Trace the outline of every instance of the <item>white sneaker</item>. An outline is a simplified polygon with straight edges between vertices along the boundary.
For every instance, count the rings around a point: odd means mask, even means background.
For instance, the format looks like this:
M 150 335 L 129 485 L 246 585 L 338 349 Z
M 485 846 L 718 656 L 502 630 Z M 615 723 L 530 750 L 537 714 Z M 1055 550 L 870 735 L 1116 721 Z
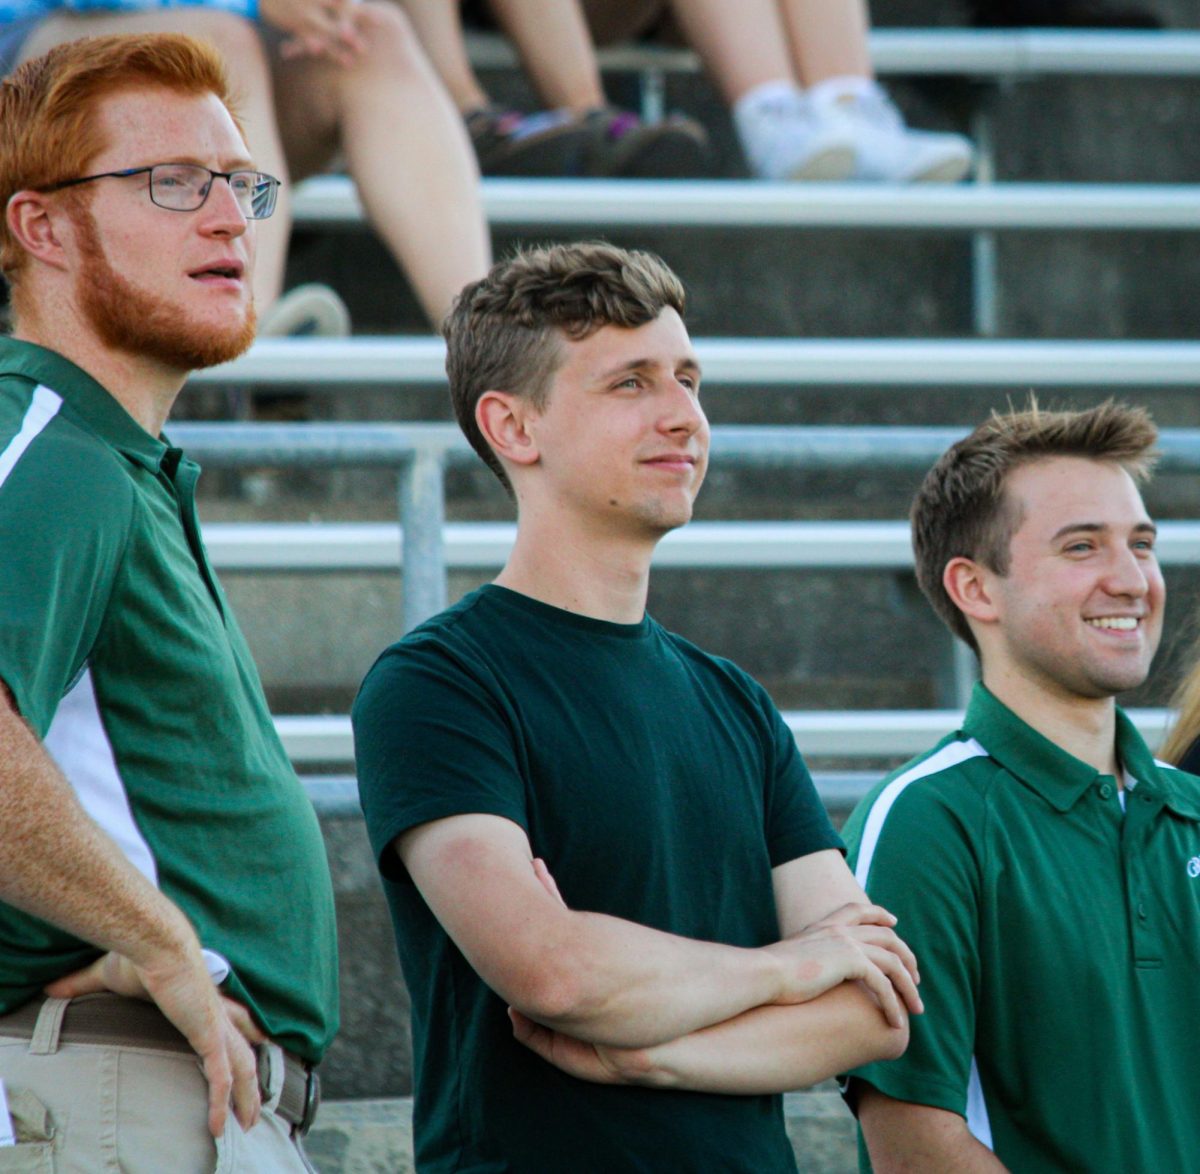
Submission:
M 818 180 L 833 181 L 847 179 L 855 168 L 857 139 L 852 129 L 842 123 L 817 118 L 805 95 L 797 91 L 772 94 L 770 99 L 756 102 L 752 105 L 735 105 L 733 112 L 735 127 L 750 169 L 759 178 L 774 180 Z
M 968 176 L 974 161 L 974 148 L 968 139 L 958 134 L 913 130 L 906 125 L 899 111 L 880 87 L 872 85 L 852 94 L 815 93 L 810 96 L 817 121 L 825 126 L 838 129 L 852 137 L 856 148 L 855 165 L 849 177 L 856 180 L 902 182 L 956 182 Z
M 346 337 L 352 332 L 349 310 L 338 294 L 330 287 L 320 283 L 307 283 L 295 287 L 279 297 L 264 314 L 258 329 L 258 337 Z

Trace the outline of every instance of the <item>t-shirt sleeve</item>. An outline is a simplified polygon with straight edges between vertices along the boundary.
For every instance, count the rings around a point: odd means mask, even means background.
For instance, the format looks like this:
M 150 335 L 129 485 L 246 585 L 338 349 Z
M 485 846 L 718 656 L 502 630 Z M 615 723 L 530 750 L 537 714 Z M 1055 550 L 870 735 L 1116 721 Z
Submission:
M 529 830 L 524 785 L 518 765 L 513 727 L 495 693 L 432 638 L 397 644 L 383 654 L 366 676 L 352 710 L 359 793 L 371 844 L 383 876 L 400 881 L 408 876 L 390 845 L 404 831 L 425 822 L 463 814 L 491 814 L 509 819 Z
M 133 493 L 112 457 L 68 436 L 46 432 L 34 440 L 0 485 L 0 677 L 13 693 L 18 709 L 40 738 L 46 735 L 59 703 L 84 664 L 99 635 L 128 534 Z
M 775 868 L 791 860 L 823 850 L 845 850 L 841 839 L 833 828 L 791 731 L 775 705 L 763 691 L 761 699 L 769 732 L 767 789 L 765 803 L 766 836 L 771 867 Z
M 936 789 L 919 783 L 909 786 L 889 805 L 888 787 L 864 802 L 845 827 L 851 865 L 872 900 L 890 910 L 898 919 L 896 931 L 915 952 L 920 970 L 924 1014 L 910 1018 L 910 1046 L 899 1059 L 865 1065 L 849 1075 L 868 1082 L 888 1096 L 965 1115 L 971 1074 L 979 983 L 978 918 L 980 883 L 978 839 L 971 831 L 973 798 L 966 788 L 957 788 L 954 802 Z

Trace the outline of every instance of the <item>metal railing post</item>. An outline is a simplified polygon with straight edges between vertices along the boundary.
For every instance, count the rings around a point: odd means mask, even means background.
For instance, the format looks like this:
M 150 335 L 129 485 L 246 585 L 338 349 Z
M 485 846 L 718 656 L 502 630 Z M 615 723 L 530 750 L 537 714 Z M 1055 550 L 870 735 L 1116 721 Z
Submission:
M 400 518 L 402 530 L 403 619 L 404 631 L 409 631 L 447 606 L 447 576 L 443 532 L 444 514 L 444 453 L 419 448 L 401 468 L 399 478 Z
M 648 66 L 642 70 L 640 77 L 640 114 L 643 121 L 648 124 L 660 123 L 665 117 L 665 77 L 662 69 L 656 66 Z
M 953 643 L 952 654 L 953 676 L 953 703 L 955 708 L 965 709 L 969 703 L 975 682 L 979 679 L 979 669 L 977 657 L 964 642 L 955 636 L 951 636 Z
M 973 233 L 971 239 L 972 314 L 974 332 L 977 337 L 990 338 L 996 337 L 999 331 L 997 243 L 995 231 L 980 230 Z M 971 129 L 977 155 L 975 180 L 978 185 L 991 185 L 995 179 L 994 153 L 991 120 L 986 111 L 980 108 L 972 116 Z

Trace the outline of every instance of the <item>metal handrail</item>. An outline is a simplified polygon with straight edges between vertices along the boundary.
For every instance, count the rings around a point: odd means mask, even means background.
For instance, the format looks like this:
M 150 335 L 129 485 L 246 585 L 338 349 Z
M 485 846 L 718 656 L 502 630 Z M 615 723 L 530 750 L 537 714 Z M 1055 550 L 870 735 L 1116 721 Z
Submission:
M 1200 75 L 1200 33 L 1189 31 L 1011 30 L 915 29 L 873 29 L 868 40 L 874 70 L 883 74 L 1009 77 L 1094 74 L 1189 77 Z M 679 73 L 697 72 L 701 67 L 696 54 L 683 48 L 624 44 L 599 50 L 600 67 L 607 71 Z M 510 68 L 518 63 L 511 45 L 503 37 L 473 34 L 467 39 L 471 61 L 479 68 Z
M 806 757 L 852 760 L 904 759 L 923 752 L 961 725 L 962 711 L 955 709 L 921 710 L 785 711 L 783 717 Z M 276 716 L 276 728 L 292 761 L 299 766 L 352 763 L 354 758 L 349 716 L 339 715 Z M 1162 740 L 1173 716 L 1165 708 L 1145 708 L 1126 711 L 1153 750 Z
M 400 526 L 356 531 L 342 526 L 315 564 L 324 570 L 365 563 L 370 566 L 405 566 L 404 625 L 407 630 L 447 606 L 448 535 L 462 538 L 457 565 L 500 565 L 512 531 L 478 524 L 456 531 L 445 524 L 444 473 L 448 466 L 476 459 L 457 430 L 448 424 L 251 424 L 183 423 L 172 426 L 169 436 L 206 465 L 230 468 L 298 464 L 313 467 L 357 465 L 396 469 L 399 483 Z M 870 461 L 874 468 L 926 468 L 963 430 L 940 428 L 798 428 L 725 425 L 713 430 L 713 461 L 762 468 L 803 467 L 807 469 L 845 467 Z M 707 533 L 725 535 L 727 565 L 746 565 L 748 529 L 702 530 L 684 531 L 662 547 L 665 560 L 678 548 L 682 560 L 713 557 L 719 540 L 709 538 L 707 552 L 695 553 Z M 211 527 L 207 531 L 227 566 L 247 566 L 267 554 L 269 533 L 279 548 L 287 542 L 287 527 L 241 531 L 251 549 L 249 557 L 236 551 L 236 531 Z M 1164 430 L 1161 440 L 1165 469 L 1200 469 L 1200 429 Z M 861 535 L 840 544 L 847 559 L 872 566 L 872 549 L 890 549 L 890 565 L 900 565 L 906 537 L 885 528 L 867 539 Z M 1178 550 L 1200 550 L 1191 523 L 1164 523 L 1164 535 L 1178 531 Z M 821 565 L 799 561 L 801 547 L 763 546 L 785 561 L 777 565 Z M 299 547 L 312 544 L 313 531 L 300 532 Z M 297 567 L 292 540 L 293 556 L 281 556 L 280 566 Z M 853 533 L 854 523 L 824 523 Z M 1167 537 L 1164 551 L 1171 552 L 1173 539 Z M 809 522 L 805 533 L 819 534 Z M 1196 561 L 1181 554 L 1180 561 Z
M 913 229 L 959 231 L 998 230 L 1195 230 L 1200 227 L 1200 184 L 1153 184 L 1013 183 L 913 186 L 846 184 L 800 184 L 730 179 L 658 180 L 548 179 L 485 179 L 482 184 L 484 210 L 491 224 L 560 227 L 587 225 Z M 296 224 L 322 227 L 363 224 L 363 210 L 353 183 L 344 176 L 326 175 L 304 181 L 295 189 L 293 209 Z
M 954 339 L 796 339 L 703 337 L 693 340 L 708 386 L 1045 387 L 1194 387 L 1200 384 L 1200 343 L 1189 341 L 972 340 Z M 444 342 L 436 337 L 357 337 L 346 339 L 262 339 L 238 360 L 193 374 L 188 387 L 257 385 L 262 386 L 301 385 L 315 389 L 357 386 L 444 385 Z

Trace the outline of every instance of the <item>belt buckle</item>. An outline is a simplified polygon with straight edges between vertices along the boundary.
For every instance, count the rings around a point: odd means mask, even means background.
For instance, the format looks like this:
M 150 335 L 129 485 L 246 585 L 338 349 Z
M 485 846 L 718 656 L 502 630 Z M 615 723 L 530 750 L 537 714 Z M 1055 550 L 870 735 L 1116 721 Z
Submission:
M 306 1136 L 315 1120 L 321 1100 L 320 1087 L 320 1078 L 315 1066 L 307 1066 L 303 1109 L 301 1119 L 296 1128 L 300 1138 Z

